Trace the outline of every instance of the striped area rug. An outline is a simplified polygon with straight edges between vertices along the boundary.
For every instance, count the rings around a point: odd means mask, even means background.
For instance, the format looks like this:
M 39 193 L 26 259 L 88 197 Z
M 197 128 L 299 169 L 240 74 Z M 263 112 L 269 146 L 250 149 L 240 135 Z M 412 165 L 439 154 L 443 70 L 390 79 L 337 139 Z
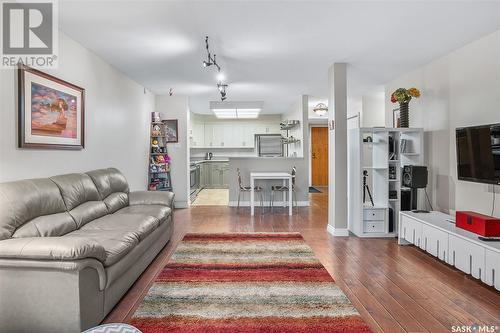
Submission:
M 131 319 L 131 323 L 145 333 L 174 332 L 192 333 L 197 332 L 295 332 L 372 332 L 349 300 L 336 284 L 299 233 L 244 233 L 240 234 L 187 234 L 174 253 L 169 263 L 161 272 Z

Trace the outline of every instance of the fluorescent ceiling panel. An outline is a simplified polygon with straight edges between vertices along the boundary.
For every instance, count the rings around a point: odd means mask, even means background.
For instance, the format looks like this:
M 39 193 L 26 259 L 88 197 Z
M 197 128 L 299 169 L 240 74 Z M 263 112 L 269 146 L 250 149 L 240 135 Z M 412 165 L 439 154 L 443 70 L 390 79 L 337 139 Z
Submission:
M 235 118 L 237 117 L 236 110 L 237 109 L 212 109 L 212 110 L 217 118 Z
M 237 118 L 242 119 L 258 118 L 259 114 L 261 111 L 261 109 L 254 108 L 252 109 L 248 108 L 250 109 L 237 109 Z

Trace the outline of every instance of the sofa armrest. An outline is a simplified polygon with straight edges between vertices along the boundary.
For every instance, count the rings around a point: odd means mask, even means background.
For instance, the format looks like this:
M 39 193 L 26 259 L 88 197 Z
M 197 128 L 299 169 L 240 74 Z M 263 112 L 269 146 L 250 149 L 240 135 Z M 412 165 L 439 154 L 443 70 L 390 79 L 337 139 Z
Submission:
M 174 193 L 165 191 L 134 191 L 129 193 L 129 205 L 149 205 L 147 204 L 163 205 L 169 207 L 173 210 L 174 197 Z
M 47 260 L 74 260 L 90 258 L 94 258 L 104 263 L 106 256 L 105 250 L 102 245 L 93 240 L 83 237 L 30 237 L 28 238 L 13 238 L 0 241 L 0 258 L 7 259 L 24 259 Z

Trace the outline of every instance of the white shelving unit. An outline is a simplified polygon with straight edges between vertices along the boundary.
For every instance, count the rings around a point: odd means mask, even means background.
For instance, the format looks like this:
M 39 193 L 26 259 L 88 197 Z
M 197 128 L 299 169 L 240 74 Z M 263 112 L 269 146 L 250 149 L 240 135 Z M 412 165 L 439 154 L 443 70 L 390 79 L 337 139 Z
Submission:
M 348 131 L 348 210 L 349 230 L 359 237 L 397 237 L 399 213 L 402 207 L 400 202 L 402 186 L 401 179 L 401 170 L 404 165 L 423 165 L 424 158 L 423 143 L 423 130 L 419 128 L 355 128 Z M 363 173 L 366 169 L 368 173 L 367 181 L 373 200 L 373 206 L 366 191 L 365 203 L 363 201 Z M 391 168 L 395 168 L 395 179 L 390 179 L 389 175 Z M 390 191 L 397 191 L 397 198 L 391 199 L 389 195 Z

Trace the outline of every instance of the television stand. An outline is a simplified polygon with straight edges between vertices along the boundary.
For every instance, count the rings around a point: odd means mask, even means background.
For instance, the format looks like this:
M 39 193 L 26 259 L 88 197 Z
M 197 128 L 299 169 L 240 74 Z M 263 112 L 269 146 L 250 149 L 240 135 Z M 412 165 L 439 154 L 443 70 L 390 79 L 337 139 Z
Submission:
M 398 244 L 403 245 L 408 245 L 412 244 L 419 247 L 430 254 L 483 282 L 488 285 L 500 290 L 500 242 L 495 242 L 483 241 L 478 238 L 478 235 L 456 227 L 454 223 L 450 223 L 451 216 L 435 211 L 424 213 L 406 211 L 400 213 L 398 233 Z

